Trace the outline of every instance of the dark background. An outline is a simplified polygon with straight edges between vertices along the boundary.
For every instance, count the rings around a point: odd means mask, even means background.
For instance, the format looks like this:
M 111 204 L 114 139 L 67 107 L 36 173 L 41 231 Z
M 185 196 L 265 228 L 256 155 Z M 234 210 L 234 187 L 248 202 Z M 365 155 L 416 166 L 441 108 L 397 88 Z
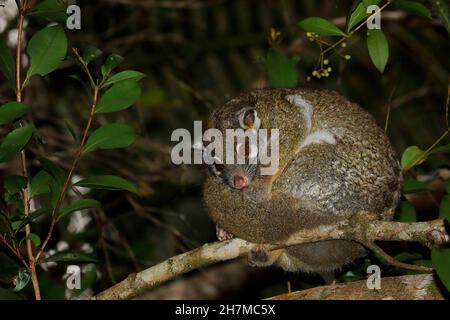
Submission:
M 106 53 L 117 53 L 126 58 L 120 69 L 134 69 L 145 73 L 142 97 L 136 105 L 124 112 L 102 117 L 129 123 L 139 131 L 141 137 L 131 148 L 111 151 L 99 151 L 89 154 L 81 161 L 78 174 L 83 176 L 89 173 L 116 173 L 136 182 L 139 188 L 139 196 L 118 192 L 97 192 L 95 198 L 102 202 L 103 210 L 83 214 L 91 218 L 86 227 L 75 233 L 66 230 L 71 221 L 60 224 L 49 248 L 55 249 L 62 240 L 71 249 L 80 251 L 87 242 L 98 260 L 93 269 L 83 274 L 83 289 L 90 288 L 96 293 L 122 279 L 129 273 L 138 271 L 177 254 L 215 240 L 215 227 L 201 203 L 202 184 L 206 171 L 202 166 L 174 166 L 170 160 L 170 135 L 175 128 L 193 129 L 193 120 L 206 120 L 211 111 L 235 95 L 245 90 L 270 86 L 261 61 L 273 46 L 293 57 L 298 57 L 299 85 L 334 89 L 366 108 L 375 116 L 380 126 L 384 126 L 387 110 L 391 106 L 388 134 L 399 156 L 408 145 L 417 145 L 426 150 L 445 130 L 445 104 L 450 69 L 448 32 L 435 20 L 431 21 L 401 12 L 388 19 L 382 19 L 382 27 L 390 44 L 390 57 L 385 72 L 381 75 L 370 61 L 365 42 L 365 31 L 359 32 L 348 41 L 347 52 L 353 57 L 348 61 L 332 55 L 330 63 L 334 70 L 329 78 L 306 81 L 318 59 L 319 51 L 296 24 L 303 18 L 318 16 L 332 20 L 342 28 L 353 1 L 268 1 L 264 0 L 168 1 L 107 0 L 101 1 L 78 1 L 82 11 L 82 31 L 67 31 L 71 46 L 81 49 L 90 43 Z M 324 283 L 321 277 L 301 274 L 287 274 L 277 269 L 251 269 L 242 261 L 234 261 L 194 272 L 149 293 L 145 298 L 220 298 L 243 297 L 262 298 L 286 292 L 289 280 L 294 291 Z M 88 98 L 82 86 L 67 75 L 81 73 L 69 59 L 60 69 L 44 79 L 36 78 L 25 93 L 26 99 L 33 107 L 31 118 L 46 144 L 30 152 L 57 156 L 62 166 L 68 168 L 75 145 L 64 124 L 64 119 L 81 129 L 87 116 Z M 65 295 L 64 266 L 59 265 L 37 270 L 44 298 L 64 299 Z M 427 174 L 436 169 L 448 166 L 448 158 L 438 154 L 411 175 Z M 364 277 L 364 263 L 349 267 L 337 274 L 340 280 L 352 280 Z M 32 33 L 46 25 L 47 21 L 36 19 L 29 21 L 27 32 Z M 282 33 L 276 45 L 269 40 L 271 27 Z M 1 177 L 17 169 L 13 165 L 0 168 Z M 30 286 L 20 296 L 32 295 Z M 46 232 L 48 226 L 43 222 L 41 233 Z

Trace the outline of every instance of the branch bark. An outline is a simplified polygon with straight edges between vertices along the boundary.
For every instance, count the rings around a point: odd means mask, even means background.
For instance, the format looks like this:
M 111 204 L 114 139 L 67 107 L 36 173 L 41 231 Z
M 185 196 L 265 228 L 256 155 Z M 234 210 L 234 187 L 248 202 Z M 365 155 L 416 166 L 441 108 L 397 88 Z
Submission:
M 422 274 L 418 275 L 410 275 L 382 278 L 380 290 L 368 290 L 366 280 L 357 281 L 346 283 L 342 283 L 318 287 L 275 296 L 270 300 L 443 300 L 444 298 L 437 287 L 432 274 Z
M 372 243 L 376 240 L 391 241 L 411 241 L 418 242 L 428 245 L 442 245 L 449 242 L 449 236 L 445 228 L 445 220 L 439 219 L 426 222 L 408 223 L 382 221 L 374 220 L 374 215 L 367 212 L 359 212 L 349 220 L 308 230 L 302 230 L 289 237 L 284 243 L 274 244 L 255 244 L 236 238 L 231 240 L 206 244 L 201 247 L 185 253 L 178 255 L 138 273 L 130 274 L 127 278 L 108 289 L 98 294 L 95 298 L 100 300 L 119 299 L 130 299 L 166 281 L 193 270 L 223 261 L 234 259 L 247 254 L 254 248 L 263 246 L 269 250 L 273 250 L 289 246 L 326 240 L 341 239 L 357 241 L 363 244 Z

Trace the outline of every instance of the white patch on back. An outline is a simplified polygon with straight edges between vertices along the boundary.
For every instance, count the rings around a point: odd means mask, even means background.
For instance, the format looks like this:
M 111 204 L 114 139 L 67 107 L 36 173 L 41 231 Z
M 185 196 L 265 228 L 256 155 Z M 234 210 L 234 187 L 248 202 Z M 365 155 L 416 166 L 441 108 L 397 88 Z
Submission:
M 334 134 L 326 129 L 322 129 L 312 133 L 307 136 L 302 143 L 300 147 L 302 148 L 308 145 L 313 144 L 336 144 L 336 142 Z
M 286 95 L 285 99 L 296 106 L 300 108 L 304 116 L 306 125 L 307 127 L 307 131 L 310 132 L 312 124 L 313 108 L 313 106 L 306 100 L 300 95 Z

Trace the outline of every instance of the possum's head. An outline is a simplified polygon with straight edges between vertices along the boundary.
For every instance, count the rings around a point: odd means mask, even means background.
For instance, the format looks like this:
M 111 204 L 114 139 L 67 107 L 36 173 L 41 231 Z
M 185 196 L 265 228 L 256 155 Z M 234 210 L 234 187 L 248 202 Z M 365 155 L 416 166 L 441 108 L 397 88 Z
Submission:
M 213 152 L 209 155 L 213 160 L 209 167 L 211 172 L 216 178 L 220 179 L 230 187 L 236 189 L 241 190 L 248 187 L 258 170 L 256 158 L 257 152 L 256 136 L 255 134 L 260 127 L 261 121 L 255 108 L 253 100 L 231 100 L 224 107 L 217 110 L 211 115 L 209 123 L 209 128 L 214 128 L 220 130 L 223 140 L 223 152 L 220 154 Z M 233 152 L 233 162 L 229 164 L 227 154 Z M 227 129 L 232 129 L 234 134 L 231 136 L 227 133 Z M 237 162 L 240 156 L 241 161 Z

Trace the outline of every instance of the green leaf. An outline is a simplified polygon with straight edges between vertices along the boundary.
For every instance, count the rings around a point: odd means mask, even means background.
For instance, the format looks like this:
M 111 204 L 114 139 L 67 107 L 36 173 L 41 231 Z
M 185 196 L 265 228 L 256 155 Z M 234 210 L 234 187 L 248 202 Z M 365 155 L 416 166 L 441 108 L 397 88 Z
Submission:
M 61 189 L 63 186 L 67 176 L 67 172 L 62 168 L 54 163 L 50 160 L 44 157 L 40 157 L 36 159 L 41 163 L 41 164 L 45 171 L 49 173 L 53 178 L 57 185 L 58 189 Z
M 13 121 L 21 117 L 26 113 L 28 109 L 28 105 L 24 103 L 18 102 L 10 102 L 5 104 L 0 107 L 0 125 L 2 125 Z
M 93 46 L 87 46 L 83 51 L 83 59 L 86 64 L 88 64 L 92 61 L 98 57 L 102 54 L 102 51 L 99 49 Z
M 418 147 L 416 146 L 411 146 L 404 150 L 401 160 L 401 166 L 403 171 L 406 171 L 417 165 L 421 164 L 426 159 L 425 154 L 425 152 Z
M 311 17 L 303 20 L 299 22 L 299 26 L 305 31 L 314 32 L 321 36 L 345 36 L 345 33 L 332 23 L 322 18 L 318 17 Z
M 364 4 L 366 11 L 368 7 L 372 5 L 376 5 L 381 1 L 379 0 L 362 0 L 363 6 Z
M 402 193 L 405 194 L 409 194 L 423 192 L 430 191 L 430 187 L 425 183 L 420 181 L 412 180 L 408 180 L 403 182 Z
M 81 199 L 75 201 L 65 208 L 60 212 L 59 218 L 61 218 L 75 211 L 92 208 L 98 208 L 101 206 L 99 202 L 93 199 Z
M 24 224 L 22 220 L 19 220 L 11 222 L 11 226 L 12 230 L 17 232 L 24 227 L 26 223 Z
M 15 285 L 14 292 L 18 292 L 25 288 L 28 283 L 29 283 L 30 279 L 31 278 L 29 273 L 27 271 L 23 270 L 24 271 L 19 271 L 19 273 L 18 275 L 14 280 Z
M 371 0 L 367 1 L 355 1 L 354 6 L 354 10 L 351 10 L 351 15 L 347 19 L 347 32 L 348 32 L 356 25 L 361 21 L 368 16 L 367 9 L 368 6 L 372 5 L 376 5 L 381 1 L 379 0 Z
M 389 50 L 388 43 L 384 34 L 380 29 L 369 29 L 367 32 L 367 45 L 370 57 L 373 63 L 377 69 L 381 72 L 383 72 L 387 63 L 389 55 Z
M 103 94 L 98 103 L 95 110 L 95 113 L 108 113 L 117 111 L 125 109 L 129 107 L 136 102 L 139 98 L 141 94 L 141 90 L 137 82 L 133 81 L 124 81 L 126 82 L 121 82 L 114 85 Z
M 393 4 L 399 9 L 407 12 L 410 13 L 421 16 L 428 19 L 431 19 L 431 14 L 427 8 L 422 4 L 414 1 L 400 1 L 396 0 Z
M 28 221 L 30 222 L 34 222 L 37 218 L 41 216 L 52 212 L 52 209 L 48 208 L 40 208 L 30 213 L 28 217 Z
M 25 177 L 21 176 L 14 175 L 12 176 L 8 176 L 5 180 L 4 185 L 6 190 L 11 194 L 15 194 L 19 192 L 27 186 L 27 181 Z
M 65 119 L 64 118 L 65 125 L 73 139 L 76 141 L 78 141 L 78 137 L 75 130 L 73 125 L 69 120 Z
M 37 247 L 41 244 L 41 240 L 39 236 L 36 234 L 32 233 L 31 232 L 27 238 L 31 240 L 35 247 Z
M 34 176 L 31 182 L 31 197 L 37 196 L 37 195 L 49 193 L 51 192 L 50 185 L 53 179 L 51 175 L 46 171 L 45 170 L 41 170 Z
M 14 221 L 11 225 L 12 229 L 17 232 L 19 232 L 26 224 L 34 222 L 37 218 L 41 216 L 52 212 L 52 209 L 46 208 L 41 208 L 37 210 L 31 213 L 30 213 L 28 217 L 23 217 L 22 220 Z
M 103 85 L 103 87 L 111 85 L 120 82 L 128 80 L 137 81 L 138 81 L 144 77 L 146 75 L 142 73 L 137 71 L 131 70 L 126 70 L 121 72 L 120 72 L 110 77 Z
M 47 172 L 54 178 L 50 182 L 49 186 L 51 191 L 51 204 L 53 207 L 56 206 L 58 200 L 63 188 L 65 181 L 67 177 L 67 172 L 59 166 L 48 159 L 41 157 L 36 158 L 41 164 L 46 172 Z
M 66 7 L 65 3 L 61 0 L 44 0 L 37 5 L 28 15 L 32 15 L 42 17 L 47 19 L 51 21 L 55 21 L 59 22 L 64 23 L 66 22 L 68 17 L 66 13 Z
M 350 16 L 347 20 L 347 32 L 349 32 L 352 28 L 369 15 L 367 12 L 367 8 L 372 5 L 376 5 L 381 1 L 379 0 L 366 0 L 362 1 L 356 1 L 358 4 L 352 12 Z
M 298 83 L 298 75 L 297 71 L 295 67 L 296 61 L 288 58 L 286 55 L 280 52 L 274 51 L 269 53 L 264 63 L 270 82 L 271 86 L 275 88 L 284 87 L 296 87 Z
M 413 222 L 417 221 L 417 217 L 415 208 L 414 207 L 410 202 L 406 201 L 401 201 L 400 203 L 399 210 L 398 221 L 403 222 Z
M 439 217 L 445 219 L 447 219 L 450 223 L 450 195 L 445 195 L 441 201 L 439 211 Z
M 59 252 L 45 259 L 44 262 L 96 262 L 96 259 L 90 256 L 83 253 L 75 252 Z
M 35 34 L 30 40 L 28 45 L 27 52 L 30 57 L 30 65 L 23 86 L 27 85 L 31 77 L 36 74 L 44 76 L 57 69 L 65 57 L 67 50 L 67 39 L 64 31 L 62 27 L 58 25 L 46 27 Z
M 450 263 L 450 248 L 444 248 L 440 249 L 432 249 L 432 261 L 433 267 L 436 271 L 440 279 L 449 292 L 450 290 L 450 267 L 449 269 Z
M 101 67 L 101 71 L 103 76 L 105 76 L 107 75 L 114 69 L 122 63 L 124 59 L 120 55 L 116 54 L 111 54 L 106 60 L 105 64 Z
M 367 12 L 367 7 L 372 5 L 376 5 L 381 2 L 379 1 L 381 0 L 371 0 L 359 1 L 360 0 L 353 2 L 352 8 L 350 10 L 351 14 L 347 17 L 347 33 L 362 20 L 368 16 L 369 15 Z
M 359 3 L 356 7 L 355 9 L 350 16 L 347 21 L 347 32 L 348 32 L 357 24 L 367 16 L 366 8 L 365 8 L 363 3 Z
M 12 85 L 13 84 L 15 83 L 15 66 L 14 59 L 9 48 L 7 46 L 3 38 L 0 38 L 0 70 L 9 81 Z
M 86 153 L 93 151 L 97 149 L 105 149 L 122 148 L 127 147 L 133 143 L 136 139 L 136 135 L 133 129 L 129 126 L 125 124 L 119 123 L 111 123 L 99 128 L 92 133 L 89 137 L 84 148 L 83 152 Z
M 126 190 L 137 194 L 137 189 L 135 185 L 131 182 L 123 178 L 117 176 L 109 175 L 103 175 L 101 176 L 95 176 L 84 179 L 74 184 L 74 186 L 84 187 L 86 188 L 95 189 L 118 190 Z
M 33 132 L 33 127 L 29 126 L 23 126 L 25 127 L 18 128 L 9 133 L 3 141 L 0 147 L 0 162 L 8 161 L 24 148 L 32 136 Z

